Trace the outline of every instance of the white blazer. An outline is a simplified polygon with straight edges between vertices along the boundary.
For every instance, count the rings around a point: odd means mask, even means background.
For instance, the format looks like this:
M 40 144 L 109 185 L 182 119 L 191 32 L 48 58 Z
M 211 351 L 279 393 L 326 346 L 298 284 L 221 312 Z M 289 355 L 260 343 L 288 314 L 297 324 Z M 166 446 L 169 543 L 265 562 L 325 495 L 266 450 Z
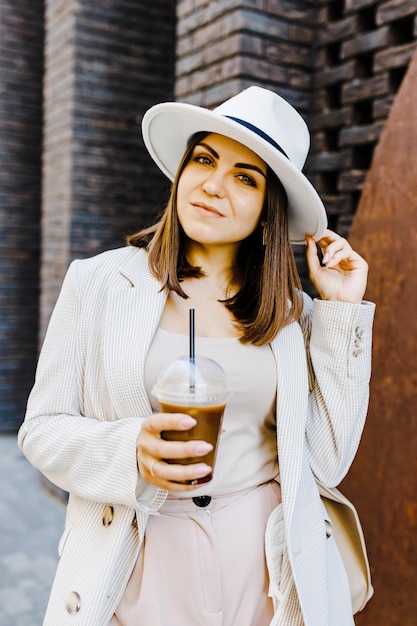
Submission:
M 107 626 L 122 595 L 139 552 L 149 514 L 156 514 L 167 494 L 139 477 L 136 462 L 136 441 L 142 420 L 152 412 L 143 381 L 145 360 L 167 298 L 149 271 L 146 252 L 129 246 L 71 263 L 51 319 L 39 361 L 35 384 L 29 398 L 26 418 L 19 432 L 19 445 L 27 457 L 48 479 L 70 494 L 64 532 L 59 547 L 60 559 L 43 626 Z M 284 522 L 288 553 L 306 626 L 351 626 L 353 622 L 347 578 L 333 537 L 326 538 L 325 514 L 317 489 L 316 478 L 328 486 L 337 486 L 345 475 L 355 455 L 363 429 L 368 403 L 371 354 L 371 333 L 374 305 L 315 301 L 306 296 L 302 320 L 283 329 L 272 344 L 277 367 L 277 435 Z M 278 554 L 273 540 L 274 512 L 269 525 L 272 532 L 266 547 L 271 579 L 271 592 L 278 598 L 280 582 L 273 573 L 282 555 Z

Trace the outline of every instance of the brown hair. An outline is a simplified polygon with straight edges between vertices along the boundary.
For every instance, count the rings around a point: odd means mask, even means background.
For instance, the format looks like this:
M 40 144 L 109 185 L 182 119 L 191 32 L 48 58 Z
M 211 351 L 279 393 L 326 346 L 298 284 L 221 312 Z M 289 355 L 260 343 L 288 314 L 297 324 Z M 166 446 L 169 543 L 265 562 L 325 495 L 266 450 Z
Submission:
M 232 285 L 241 285 L 237 293 L 222 302 L 231 311 L 241 332 L 240 340 L 244 343 L 251 343 L 255 345 L 267 345 L 286 324 L 299 319 L 302 309 L 301 284 L 288 234 L 287 201 L 285 190 L 274 172 L 268 166 L 266 190 L 261 221 L 267 224 L 267 236 L 265 246 L 262 240 L 262 227 L 260 223 L 251 235 L 241 242 L 237 255 Z M 166 209 L 156 224 L 127 237 L 127 244 L 148 250 L 151 271 L 167 290 L 173 290 L 183 298 L 188 298 L 181 285 L 182 280 L 188 277 L 202 277 L 202 268 L 190 266 L 185 254 L 187 238 L 177 218 L 177 190 L 180 177 L 194 149 L 208 133 L 197 133 L 191 140 L 178 168 Z

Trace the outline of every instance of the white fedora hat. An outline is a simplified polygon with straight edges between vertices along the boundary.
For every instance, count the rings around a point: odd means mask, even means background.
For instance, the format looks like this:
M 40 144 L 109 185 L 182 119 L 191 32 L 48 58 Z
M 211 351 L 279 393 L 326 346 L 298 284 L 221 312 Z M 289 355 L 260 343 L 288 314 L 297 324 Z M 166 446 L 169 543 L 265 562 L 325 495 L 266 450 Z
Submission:
M 310 144 L 310 135 L 304 120 L 290 104 L 274 92 L 253 85 L 212 110 L 185 103 L 168 102 L 155 105 L 146 112 L 142 121 L 142 131 L 145 144 L 151 156 L 162 171 L 170 180 L 174 180 L 180 162 L 192 135 L 200 131 L 225 135 L 243 144 L 263 159 L 276 174 L 285 188 L 288 199 L 288 212 L 290 239 L 292 243 L 305 243 L 305 235 L 311 235 L 318 241 L 327 227 L 327 218 L 323 204 L 317 192 L 302 172 Z

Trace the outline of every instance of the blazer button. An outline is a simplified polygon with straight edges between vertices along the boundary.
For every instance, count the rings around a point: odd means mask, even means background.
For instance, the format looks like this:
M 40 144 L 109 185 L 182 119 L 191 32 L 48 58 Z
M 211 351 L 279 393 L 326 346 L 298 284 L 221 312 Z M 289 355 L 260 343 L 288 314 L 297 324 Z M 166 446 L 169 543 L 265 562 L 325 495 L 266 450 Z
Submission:
M 328 520 L 326 518 L 325 523 L 325 525 L 326 537 L 329 538 L 332 536 L 333 530 L 332 523 Z
M 107 527 L 110 526 L 114 518 L 114 507 L 111 505 L 106 505 L 104 509 L 102 520 L 103 526 Z
M 65 605 L 67 610 L 69 614 L 73 615 L 75 614 L 80 610 L 81 606 L 81 600 L 80 596 L 77 592 L 73 591 L 68 594 Z

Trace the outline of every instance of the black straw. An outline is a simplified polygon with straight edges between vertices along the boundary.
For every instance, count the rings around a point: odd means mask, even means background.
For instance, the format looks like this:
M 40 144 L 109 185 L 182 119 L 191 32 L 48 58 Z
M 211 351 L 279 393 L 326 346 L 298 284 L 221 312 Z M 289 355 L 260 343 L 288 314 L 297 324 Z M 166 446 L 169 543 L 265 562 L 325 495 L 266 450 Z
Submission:
M 195 393 L 195 309 L 191 308 L 189 312 L 189 347 L 190 369 L 190 391 Z

